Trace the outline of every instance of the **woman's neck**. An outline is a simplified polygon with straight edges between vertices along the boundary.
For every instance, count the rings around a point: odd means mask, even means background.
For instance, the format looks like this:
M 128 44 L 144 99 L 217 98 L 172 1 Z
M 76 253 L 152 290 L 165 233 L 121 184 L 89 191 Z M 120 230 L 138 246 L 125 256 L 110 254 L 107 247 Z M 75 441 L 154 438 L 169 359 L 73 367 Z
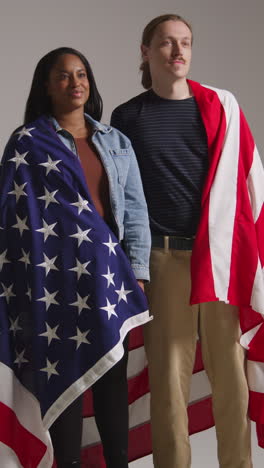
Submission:
M 88 125 L 83 112 L 77 112 L 63 113 L 57 114 L 55 111 L 54 115 L 60 126 L 71 133 L 72 134 L 74 138 L 79 138 L 86 137 L 90 134 L 90 130 L 89 125 Z

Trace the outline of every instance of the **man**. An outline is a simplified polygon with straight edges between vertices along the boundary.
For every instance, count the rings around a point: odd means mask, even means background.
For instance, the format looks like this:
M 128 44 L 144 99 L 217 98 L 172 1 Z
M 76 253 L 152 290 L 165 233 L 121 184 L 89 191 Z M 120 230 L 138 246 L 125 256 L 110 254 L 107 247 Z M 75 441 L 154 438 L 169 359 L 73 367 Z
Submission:
M 263 251 L 260 240 L 263 235 L 263 169 L 249 129 L 235 99 L 229 92 L 206 87 L 187 79 L 191 61 L 193 36 L 191 26 L 179 15 L 163 15 L 152 20 L 145 28 L 142 39 L 142 84 L 148 90 L 114 110 L 111 123 L 129 137 L 137 155 L 149 210 L 152 235 L 151 282 L 146 288 L 154 320 L 145 326 L 145 343 L 149 366 L 153 455 L 155 468 L 186 468 L 192 466 L 188 430 L 187 407 L 195 355 L 197 334 L 200 338 L 204 364 L 212 389 L 213 410 L 217 435 L 219 464 L 221 468 L 252 468 L 248 411 L 249 391 L 244 369 L 245 363 L 244 349 L 240 346 L 239 307 L 246 306 L 251 318 L 261 317 L 253 311 L 264 313 Z M 254 326 L 244 325 L 243 316 L 240 325 L 247 331 Z M 253 324 L 262 327 L 263 319 Z

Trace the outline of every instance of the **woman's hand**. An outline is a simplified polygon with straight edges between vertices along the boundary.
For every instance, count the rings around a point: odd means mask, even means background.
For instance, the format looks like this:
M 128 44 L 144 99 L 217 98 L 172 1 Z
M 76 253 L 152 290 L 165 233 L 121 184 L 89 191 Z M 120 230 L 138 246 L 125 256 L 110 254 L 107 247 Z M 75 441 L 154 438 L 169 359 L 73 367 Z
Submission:
M 137 280 L 138 284 L 143 291 L 144 293 L 144 281 L 142 280 Z

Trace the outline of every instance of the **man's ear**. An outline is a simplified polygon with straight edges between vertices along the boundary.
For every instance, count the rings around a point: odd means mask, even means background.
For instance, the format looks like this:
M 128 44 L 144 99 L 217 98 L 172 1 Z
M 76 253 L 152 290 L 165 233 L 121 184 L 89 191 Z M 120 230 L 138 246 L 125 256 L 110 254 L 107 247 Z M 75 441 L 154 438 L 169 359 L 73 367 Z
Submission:
M 148 61 L 148 54 L 149 48 L 146 46 L 142 44 L 141 47 L 141 52 L 143 61 L 146 62 Z

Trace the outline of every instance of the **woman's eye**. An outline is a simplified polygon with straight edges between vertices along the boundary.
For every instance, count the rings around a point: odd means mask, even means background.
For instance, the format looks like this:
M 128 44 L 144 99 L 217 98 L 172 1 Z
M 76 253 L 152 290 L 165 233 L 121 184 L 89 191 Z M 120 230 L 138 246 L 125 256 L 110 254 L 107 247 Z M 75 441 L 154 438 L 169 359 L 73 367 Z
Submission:
M 68 78 L 68 75 L 65 73 L 61 73 L 59 76 L 60 79 L 63 80 Z

